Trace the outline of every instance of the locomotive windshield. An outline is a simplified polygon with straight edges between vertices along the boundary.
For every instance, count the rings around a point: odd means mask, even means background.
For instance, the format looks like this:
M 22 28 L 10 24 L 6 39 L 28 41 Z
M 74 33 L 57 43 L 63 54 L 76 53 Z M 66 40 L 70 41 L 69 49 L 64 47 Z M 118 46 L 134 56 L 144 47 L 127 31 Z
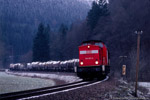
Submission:
M 84 43 L 81 45 L 91 45 L 93 43 Z
M 103 45 L 102 43 L 101 43 L 95 43 L 95 45 L 100 46 L 102 49 Z
M 87 45 L 96 45 L 101 47 L 102 48 L 103 47 L 103 43 L 99 42 L 95 43 L 83 43 L 82 45 L 86 46 Z
M 102 48 L 104 47 L 104 45 L 102 41 L 86 41 L 82 43 L 83 46 L 90 45 L 96 45 Z

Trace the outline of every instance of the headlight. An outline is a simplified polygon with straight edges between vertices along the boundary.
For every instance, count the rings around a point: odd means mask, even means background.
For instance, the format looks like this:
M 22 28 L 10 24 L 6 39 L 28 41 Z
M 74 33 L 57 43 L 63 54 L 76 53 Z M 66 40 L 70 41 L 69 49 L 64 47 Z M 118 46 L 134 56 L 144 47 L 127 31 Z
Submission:
M 98 61 L 95 61 L 95 64 L 98 64 Z
M 83 62 L 80 62 L 81 65 L 83 65 Z

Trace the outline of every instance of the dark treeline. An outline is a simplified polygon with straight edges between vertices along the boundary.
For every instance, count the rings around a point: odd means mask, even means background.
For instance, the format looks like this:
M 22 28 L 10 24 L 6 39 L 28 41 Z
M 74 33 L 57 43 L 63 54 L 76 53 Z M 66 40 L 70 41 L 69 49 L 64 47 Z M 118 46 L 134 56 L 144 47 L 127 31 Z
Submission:
M 110 51 L 111 57 L 111 64 L 112 68 L 119 72 L 120 75 L 121 70 L 121 66 L 123 63 L 127 64 L 127 73 L 128 77 L 133 78 L 135 77 L 136 57 L 136 47 L 137 36 L 134 31 L 141 30 L 145 33 L 141 36 L 141 43 L 140 62 L 140 72 L 139 76 L 141 80 L 145 79 L 149 80 L 149 78 L 145 76 L 150 76 L 150 66 L 149 62 L 150 56 L 149 58 L 150 48 L 149 49 L 150 41 L 150 34 L 149 36 L 150 28 L 149 30 L 150 22 L 150 18 L 149 20 L 150 12 L 150 1 L 148 0 L 143 1 L 137 0 L 110 0 L 110 5 L 109 3 L 108 7 L 110 14 L 106 16 L 102 17 L 100 17 L 95 28 L 94 28 L 92 32 L 90 30 L 90 35 L 91 39 L 100 39 L 105 42 L 108 47 Z M 123 59 L 119 58 L 119 56 L 123 56 L 125 55 L 129 57 L 123 61 Z
M 44 62 L 45 61 L 49 61 L 50 59 L 49 52 L 50 54 L 49 45 L 49 37 L 50 29 L 49 25 L 46 27 L 45 28 L 43 24 L 40 24 L 38 28 L 38 31 L 36 36 L 33 41 L 33 56 L 32 54 L 33 58 L 33 61 L 39 61 Z
M 109 3 L 106 3 L 105 0 L 99 0 L 99 3 L 93 2 L 92 7 L 89 11 L 87 16 L 85 20 L 81 22 L 76 21 L 70 26 L 64 22 L 60 26 L 57 32 L 55 31 L 50 31 L 49 34 L 49 60 L 65 60 L 74 58 L 78 58 L 78 47 L 81 43 L 82 41 L 91 39 L 102 40 L 107 46 L 110 52 L 111 60 L 111 69 L 117 72 L 116 74 L 120 75 L 121 73 L 121 68 L 122 64 L 126 64 L 127 66 L 127 77 L 131 79 L 135 77 L 136 55 L 136 49 L 137 36 L 134 31 L 140 30 L 144 31 L 141 37 L 140 64 L 139 73 L 140 80 L 149 80 L 148 76 L 150 76 L 150 65 L 149 61 L 150 57 L 149 56 L 150 50 L 149 46 L 150 42 L 150 27 L 149 29 L 150 23 L 150 18 L 149 20 L 150 12 L 150 1 L 148 0 L 140 1 L 142 0 L 110 0 Z M 29 58 L 33 59 L 32 58 L 32 48 L 31 51 L 26 54 L 26 55 L 22 57 L 22 59 Z M 124 55 L 128 57 L 124 61 L 118 56 L 124 56 Z M 2 48 L 0 51 L 3 50 L 4 46 L 4 42 L 0 42 L 1 43 L 0 48 Z M 29 61 L 33 61 L 31 60 L 26 60 Z
M 64 23 L 68 26 L 72 24 L 74 22 L 78 20 L 82 20 L 86 18 L 87 13 L 90 8 L 89 4 L 86 2 L 81 1 L 77 0 L 0 0 L 0 59 L 0 65 L 7 66 L 9 62 L 10 63 L 15 62 L 13 63 L 22 62 L 28 62 L 32 61 L 32 57 L 29 55 L 32 55 L 32 52 L 33 40 L 38 29 L 38 25 L 41 23 L 46 24 L 44 25 L 49 24 L 50 27 L 53 32 L 57 31 L 62 23 Z
M 150 30 L 149 25 L 150 27 L 150 18 L 149 20 L 150 12 L 150 1 L 148 0 L 143 1 L 139 0 L 110 0 L 109 4 L 106 4 L 104 0 L 100 0 L 98 4 L 94 3 L 93 2 L 92 8 L 88 13 L 88 15 L 85 21 L 81 23 L 74 23 L 71 28 L 67 33 L 66 38 L 63 44 L 63 48 L 57 49 L 58 51 L 62 51 L 63 56 L 65 59 L 78 58 L 78 47 L 81 43 L 82 41 L 87 40 L 93 39 L 100 40 L 104 41 L 108 48 L 110 52 L 111 56 L 111 68 L 117 72 L 116 74 L 120 75 L 121 73 L 122 64 L 126 64 L 127 66 L 127 77 L 133 79 L 135 78 L 136 58 L 137 42 L 137 36 L 134 32 L 138 30 L 143 30 L 143 34 L 141 36 L 141 45 L 140 58 L 139 79 L 142 80 L 149 80 L 148 76 L 150 76 L 150 65 L 149 61 L 150 57 L 149 58 L 150 48 L 149 49 L 150 41 L 150 36 L 149 34 Z M 59 43 L 62 43 L 62 41 L 58 42 L 59 41 L 55 42 L 54 43 L 52 47 L 56 46 L 55 45 L 59 46 Z M 118 56 L 126 56 L 128 57 L 124 59 L 124 63 L 123 60 Z M 57 55 L 59 53 L 53 53 Z

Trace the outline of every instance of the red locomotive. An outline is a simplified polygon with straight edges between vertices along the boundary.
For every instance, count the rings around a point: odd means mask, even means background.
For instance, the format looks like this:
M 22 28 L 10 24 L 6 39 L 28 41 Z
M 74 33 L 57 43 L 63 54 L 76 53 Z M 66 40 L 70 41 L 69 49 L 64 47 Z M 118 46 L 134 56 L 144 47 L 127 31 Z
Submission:
M 96 40 L 92 40 L 88 41 L 84 41 L 80 47 L 79 45 L 79 66 L 77 68 L 77 75 L 80 77 L 84 79 L 85 78 L 91 78 L 95 77 L 100 78 L 103 76 L 105 76 L 110 72 L 109 61 L 110 63 L 109 57 L 109 53 L 106 46 L 105 45 L 102 41 Z

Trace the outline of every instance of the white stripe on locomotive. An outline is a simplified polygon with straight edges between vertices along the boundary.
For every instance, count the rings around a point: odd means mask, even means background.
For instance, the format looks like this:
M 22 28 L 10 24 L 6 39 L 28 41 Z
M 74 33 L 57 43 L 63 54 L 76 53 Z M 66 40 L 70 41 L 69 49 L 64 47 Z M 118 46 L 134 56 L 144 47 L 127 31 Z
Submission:
M 86 51 L 85 49 L 84 51 L 80 51 L 80 54 L 97 54 L 98 52 L 98 50 L 88 50 Z

